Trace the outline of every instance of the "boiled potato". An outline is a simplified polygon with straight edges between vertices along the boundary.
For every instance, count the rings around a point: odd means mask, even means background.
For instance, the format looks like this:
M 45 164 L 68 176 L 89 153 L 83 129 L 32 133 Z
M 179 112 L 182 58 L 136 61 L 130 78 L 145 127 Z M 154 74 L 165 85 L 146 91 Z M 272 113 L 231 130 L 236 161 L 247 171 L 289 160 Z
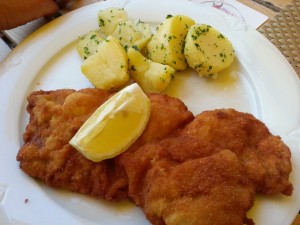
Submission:
M 99 45 L 104 39 L 104 38 L 100 33 L 99 31 L 93 30 L 95 31 L 91 31 L 82 37 L 81 37 L 76 46 L 76 49 L 80 56 L 84 59 L 86 59 L 92 54 L 96 51 Z
M 191 67 L 197 71 L 200 76 L 216 77 L 216 74 L 222 70 L 230 66 L 234 60 L 235 56 L 232 44 L 224 35 L 214 28 L 205 24 L 200 25 L 195 25 L 191 27 L 186 37 L 186 42 L 184 50 L 184 54 L 189 65 Z
M 187 33 L 190 26 L 194 25 L 196 23 L 192 19 L 186 16 L 180 15 L 174 16 L 169 16 L 158 26 L 157 31 L 149 42 L 146 47 L 147 53 L 147 57 L 152 60 L 159 63 L 166 64 L 172 67 L 177 70 L 182 70 L 186 69 L 187 65 L 183 51 L 185 39 Z
M 120 22 L 128 20 L 128 15 L 126 11 L 124 9 L 120 8 L 111 7 L 106 9 L 98 11 L 98 24 L 100 28 L 101 31 L 107 36 L 111 35 L 111 34 L 115 29 Z
M 127 54 L 128 54 L 129 68 L 129 73 L 131 76 L 140 86 L 146 93 L 156 92 L 160 92 L 164 90 L 169 84 L 175 71 L 172 67 L 158 63 L 152 61 L 144 57 L 140 52 L 138 48 L 132 47 L 134 48 L 129 48 Z
M 84 74 L 95 87 L 109 91 L 113 91 L 117 90 L 127 84 L 129 79 L 128 68 L 128 60 L 127 53 L 117 39 L 111 36 L 110 36 L 100 44 L 96 52 L 85 60 L 81 66 L 82 73 Z
M 147 24 L 139 20 L 135 21 L 128 20 L 119 23 L 116 28 L 112 34 L 112 36 L 113 36 L 118 39 L 125 49 L 127 49 L 132 46 L 134 45 L 138 47 L 139 49 L 143 49 L 145 47 L 149 40 L 152 35 L 151 29 L 149 24 Z

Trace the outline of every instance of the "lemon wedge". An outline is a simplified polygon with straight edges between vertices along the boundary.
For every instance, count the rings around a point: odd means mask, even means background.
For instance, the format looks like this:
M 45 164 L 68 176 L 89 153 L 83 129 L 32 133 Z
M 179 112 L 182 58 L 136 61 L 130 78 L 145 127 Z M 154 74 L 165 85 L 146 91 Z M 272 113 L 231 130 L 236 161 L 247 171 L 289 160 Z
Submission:
M 146 126 L 150 116 L 150 101 L 146 94 L 141 89 L 138 84 L 134 83 L 118 92 L 98 108 L 91 116 L 81 127 L 69 143 L 91 161 L 98 162 L 102 160 L 114 157 L 128 149 L 128 148 L 142 133 Z

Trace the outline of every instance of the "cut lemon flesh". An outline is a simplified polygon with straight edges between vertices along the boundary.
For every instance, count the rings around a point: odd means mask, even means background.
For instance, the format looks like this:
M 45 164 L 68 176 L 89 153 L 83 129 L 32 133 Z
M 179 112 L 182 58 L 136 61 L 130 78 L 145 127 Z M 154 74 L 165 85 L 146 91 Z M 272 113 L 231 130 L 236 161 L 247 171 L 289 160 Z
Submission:
M 98 108 L 91 116 L 81 127 L 69 143 L 87 158 L 95 162 L 114 157 L 123 152 L 142 134 L 146 126 L 150 116 L 150 101 L 146 94 L 141 89 L 138 84 L 135 83 L 123 89 L 113 96 Z

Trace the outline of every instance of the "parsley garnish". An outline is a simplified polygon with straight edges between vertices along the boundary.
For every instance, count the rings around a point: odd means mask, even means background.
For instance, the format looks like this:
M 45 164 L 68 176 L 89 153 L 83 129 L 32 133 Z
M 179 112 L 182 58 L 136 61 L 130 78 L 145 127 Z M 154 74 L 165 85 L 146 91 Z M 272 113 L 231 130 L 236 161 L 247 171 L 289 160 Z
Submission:
M 103 19 L 99 19 L 99 27 L 104 27 L 105 25 L 105 21 Z

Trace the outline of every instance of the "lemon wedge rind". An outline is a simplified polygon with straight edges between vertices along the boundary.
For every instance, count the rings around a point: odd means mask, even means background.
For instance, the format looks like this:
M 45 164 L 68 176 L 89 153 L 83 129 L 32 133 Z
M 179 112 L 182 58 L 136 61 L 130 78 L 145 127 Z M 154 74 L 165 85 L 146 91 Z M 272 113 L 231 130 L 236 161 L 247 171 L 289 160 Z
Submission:
M 134 143 L 142 133 L 146 127 L 150 116 L 150 101 L 146 94 L 141 89 L 138 84 L 134 83 L 118 92 L 99 107 L 81 127 L 69 143 L 89 160 L 96 162 L 110 158 L 112 158 L 128 149 L 128 147 Z

